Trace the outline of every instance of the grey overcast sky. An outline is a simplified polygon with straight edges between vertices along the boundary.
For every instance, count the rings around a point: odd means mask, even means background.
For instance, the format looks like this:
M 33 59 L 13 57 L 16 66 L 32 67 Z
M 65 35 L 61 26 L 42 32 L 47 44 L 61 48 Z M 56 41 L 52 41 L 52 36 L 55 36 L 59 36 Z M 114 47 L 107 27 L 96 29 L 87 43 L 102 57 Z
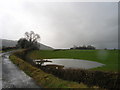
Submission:
M 93 45 L 97 48 L 117 48 L 118 46 L 118 3 L 116 2 L 39 2 L 39 0 L 2 0 L 0 3 L 0 38 L 8 39 L 13 40 L 17 40 L 22 37 L 23 37 L 25 32 L 28 31 L 33 31 L 41 36 L 41 43 L 48 45 L 54 48 L 69 48 L 73 46 L 74 45 L 80 46 L 81 45 Z

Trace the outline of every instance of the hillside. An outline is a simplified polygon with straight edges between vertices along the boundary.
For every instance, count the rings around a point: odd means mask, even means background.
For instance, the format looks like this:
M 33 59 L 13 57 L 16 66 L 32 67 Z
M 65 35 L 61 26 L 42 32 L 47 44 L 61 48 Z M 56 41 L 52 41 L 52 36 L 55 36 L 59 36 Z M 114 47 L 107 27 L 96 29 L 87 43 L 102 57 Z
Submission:
M 16 46 L 17 42 L 18 41 L 4 39 L 0 39 L 1 43 L 2 46 L 1 45 L 0 48 L 1 48 L 3 46 L 8 47 L 12 47 Z M 40 49 L 44 50 L 48 50 L 53 49 L 53 48 L 46 45 L 40 43 Z
M 17 42 L 18 41 L 4 39 L 0 39 L 1 43 L 2 41 L 2 46 L 8 47 L 12 47 L 16 46 Z

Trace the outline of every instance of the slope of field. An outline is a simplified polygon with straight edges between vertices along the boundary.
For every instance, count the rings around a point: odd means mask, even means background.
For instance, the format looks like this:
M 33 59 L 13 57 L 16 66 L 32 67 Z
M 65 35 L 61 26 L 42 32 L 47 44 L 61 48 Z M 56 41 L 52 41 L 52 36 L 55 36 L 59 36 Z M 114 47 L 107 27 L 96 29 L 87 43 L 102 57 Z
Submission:
M 31 54 L 30 52 L 28 56 L 32 58 L 33 59 L 38 59 L 42 58 L 42 59 L 46 58 L 44 59 L 59 58 L 67 58 L 78 59 L 87 60 L 99 62 L 105 64 L 105 66 L 93 69 L 93 70 L 97 70 L 112 71 L 118 71 L 118 50 L 57 50 L 59 51 L 51 50 L 43 50 L 39 51 L 32 51 Z

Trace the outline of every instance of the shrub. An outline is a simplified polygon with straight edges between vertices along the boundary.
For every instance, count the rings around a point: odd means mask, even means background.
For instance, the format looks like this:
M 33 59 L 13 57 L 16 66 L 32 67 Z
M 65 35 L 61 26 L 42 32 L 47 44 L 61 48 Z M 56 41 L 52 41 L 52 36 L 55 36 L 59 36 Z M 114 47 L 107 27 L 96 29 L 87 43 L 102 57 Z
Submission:
M 118 77 L 120 73 L 112 72 L 95 71 L 86 70 L 82 69 L 55 69 L 51 68 L 53 69 L 47 68 L 40 68 L 44 71 L 50 73 L 56 76 L 65 80 L 79 82 L 77 83 L 81 83 L 81 82 L 89 86 L 89 87 L 98 86 L 98 87 L 107 89 L 118 88 L 120 89 L 119 85 L 120 79 L 119 77 Z

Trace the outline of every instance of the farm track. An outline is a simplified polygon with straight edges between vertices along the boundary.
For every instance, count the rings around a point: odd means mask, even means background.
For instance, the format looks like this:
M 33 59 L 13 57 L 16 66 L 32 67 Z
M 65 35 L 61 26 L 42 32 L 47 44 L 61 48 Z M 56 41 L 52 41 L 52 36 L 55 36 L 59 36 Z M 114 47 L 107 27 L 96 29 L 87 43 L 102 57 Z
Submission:
M 41 87 L 37 85 L 32 78 L 27 75 L 15 65 L 9 60 L 9 55 L 11 55 L 7 52 L 8 53 L 0 54 L 0 59 L 2 63 L 0 63 L 0 65 L 2 68 L 1 72 L 0 73 L 2 75 L 0 75 L 2 79 L 3 80 L 0 79 L 0 82 L 2 82 L 2 84 L 0 84 L 1 87 L 0 88 L 2 87 L 3 88 L 39 88 Z

